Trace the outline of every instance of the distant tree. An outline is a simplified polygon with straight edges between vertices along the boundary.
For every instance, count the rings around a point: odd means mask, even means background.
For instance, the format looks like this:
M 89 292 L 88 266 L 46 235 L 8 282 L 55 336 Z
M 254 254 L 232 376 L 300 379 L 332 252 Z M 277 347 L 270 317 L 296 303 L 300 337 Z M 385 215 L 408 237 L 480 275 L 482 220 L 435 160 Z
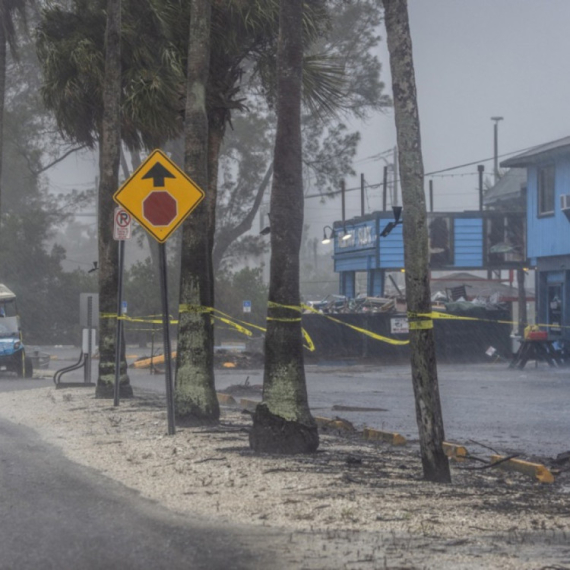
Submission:
M 235 272 L 224 270 L 217 273 L 216 280 L 216 309 L 236 319 L 264 328 L 266 324 L 266 312 L 268 296 L 268 289 L 263 279 L 263 268 L 247 268 L 247 267 Z M 243 341 L 247 338 L 244 333 L 221 321 L 217 321 L 216 328 L 216 336 L 218 344 L 221 339 L 231 339 Z M 243 301 L 251 301 L 251 312 L 243 313 Z M 262 331 L 254 327 L 248 328 L 254 336 L 258 337 L 262 336 Z
M 405 263 L 406 297 L 410 326 L 411 365 L 424 478 L 436 482 L 451 482 L 449 462 L 443 450 L 444 432 L 438 384 L 433 320 L 425 315 L 431 314 L 428 259 L 428 238 L 427 219 L 423 179 L 424 174 L 421 147 L 419 118 L 407 4 L 407 0 L 383 0 L 392 79 L 403 204 L 403 228 Z
M 265 343 L 265 365 L 262 403 L 258 405 L 253 416 L 253 424 L 250 434 L 250 446 L 257 452 L 288 453 L 302 453 L 315 451 L 319 444 L 317 427 L 309 409 L 304 368 L 301 326 L 299 280 L 299 254 L 303 225 L 303 197 L 301 119 L 301 108 L 303 61 L 303 0 L 281 0 L 280 5 L 277 65 L 277 129 L 274 154 L 274 174 L 271 195 L 271 259 L 268 319 Z
M 3 131 L 5 99 L 6 93 L 7 57 L 9 50 L 13 58 L 17 58 L 17 45 L 18 41 L 17 26 L 18 20 L 25 25 L 27 22 L 27 9 L 34 4 L 34 0 L 0 0 L 0 176 L 1 178 L 3 159 Z M 0 184 L 0 225 L 2 222 L 3 206 L 2 201 L 2 188 Z
M 119 273 L 117 244 L 113 238 L 113 211 L 115 206 L 113 195 L 119 187 L 118 178 L 121 138 L 121 50 L 120 46 L 121 32 L 121 0 L 108 0 L 105 40 L 105 66 L 103 96 L 103 113 L 101 127 L 99 170 L 100 177 L 98 198 L 99 292 L 100 317 L 99 322 L 99 372 L 97 380 L 96 396 L 100 398 L 112 398 L 116 374 L 115 351 L 117 336 L 116 318 L 111 320 L 108 316 L 117 313 L 117 296 Z M 125 353 L 121 355 L 120 391 L 121 397 L 132 397 L 133 393 L 127 371 Z
M 40 80 L 33 45 L 24 36 L 19 45 L 19 58 L 17 63 L 8 53 L 6 102 L 3 117 L 4 129 L 4 165 L 2 176 L 4 222 L 0 230 L 0 282 L 5 283 L 17 294 L 24 340 L 28 344 L 77 343 L 80 337 L 79 320 L 79 292 L 96 291 L 96 280 L 81 271 L 66 273 L 62 271 L 61 264 L 67 253 L 57 243 L 56 231 L 63 226 L 77 207 L 81 207 L 83 196 L 76 192 L 65 196 L 65 200 L 50 191 L 43 172 L 54 160 L 52 153 L 56 148 L 61 149 L 61 142 L 51 136 L 53 125 L 39 95 Z

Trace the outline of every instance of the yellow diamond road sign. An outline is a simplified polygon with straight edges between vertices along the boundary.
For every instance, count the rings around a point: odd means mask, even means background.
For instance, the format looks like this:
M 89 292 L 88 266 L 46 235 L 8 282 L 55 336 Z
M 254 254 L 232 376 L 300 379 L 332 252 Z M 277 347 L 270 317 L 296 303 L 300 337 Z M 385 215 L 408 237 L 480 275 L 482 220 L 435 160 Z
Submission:
M 164 243 L 170 236 L 205 197 L 204 192 L 173 162 L 161 150 L 155 150 L 149 156 L 114 195 L 114 200 L 126 210 L 158 241 Z

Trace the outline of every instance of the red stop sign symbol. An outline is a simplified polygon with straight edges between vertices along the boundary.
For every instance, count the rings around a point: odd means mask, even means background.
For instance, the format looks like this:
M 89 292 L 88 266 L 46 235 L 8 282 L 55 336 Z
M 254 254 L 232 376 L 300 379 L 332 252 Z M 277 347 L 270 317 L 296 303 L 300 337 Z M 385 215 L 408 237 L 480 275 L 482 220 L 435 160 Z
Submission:
M 172 223 L 177 216 L 177 201 L 168 191 L 153 191 L 143 200 L 143 215 L 153 226 L 167 226 Z

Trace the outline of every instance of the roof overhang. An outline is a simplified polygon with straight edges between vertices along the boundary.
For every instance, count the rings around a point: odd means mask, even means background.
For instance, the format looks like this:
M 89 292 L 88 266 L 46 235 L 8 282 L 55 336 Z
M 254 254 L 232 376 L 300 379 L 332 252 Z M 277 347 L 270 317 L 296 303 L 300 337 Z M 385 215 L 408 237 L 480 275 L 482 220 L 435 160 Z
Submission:
M 565 138 L 538 146 L 530 150 L 505 160 L 500 163 L 500 167 L 519 168 L 539 164 L 551 159 L 566 155 L 570 155 L 570 136 Z

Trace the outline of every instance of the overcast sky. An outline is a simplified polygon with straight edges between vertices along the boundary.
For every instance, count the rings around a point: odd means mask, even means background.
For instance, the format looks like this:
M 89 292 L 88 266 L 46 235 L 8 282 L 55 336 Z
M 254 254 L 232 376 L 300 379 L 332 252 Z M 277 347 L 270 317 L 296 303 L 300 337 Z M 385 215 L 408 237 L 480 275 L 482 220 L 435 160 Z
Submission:
M 504 116 L 499 125 L 499 154 L 520 150 L 570 135 L 570 0 L 408 0 L 420 116 L 425 173 L 486 158 L 493 157 L 493 116 Z M 367 125 L 354 125 L 362 129 L 363 139 L 356 170 L 364 172 L 368 183 L 381 182 L 384 162 L 362 159 L 395 146 L 396 139 L 393 112 L 389 111 L 386 115 L 373 118 Z M 435 211 L 453 211 L 478 208 L 477 166 L 452 171 L 463 176 L 433 178 Z M 307 219 L 316 226 L 340 219 L 340 199 L 319 208 L 314 199 L 307 202 Z M 391 87 L 385 33 L 382 28 L 381 59 L 383 63 L 383 79 L 391 95 Z M 347 218 L 360 214 L 359 191 L 350 196 Z M 370 210 L 381 209 L 379 190 L 369 194 Z M 492 175 L 493 161 L 484 162 L 487 175 Z M 359 186 L 359 178 L 348 181 L 347 186 Z

